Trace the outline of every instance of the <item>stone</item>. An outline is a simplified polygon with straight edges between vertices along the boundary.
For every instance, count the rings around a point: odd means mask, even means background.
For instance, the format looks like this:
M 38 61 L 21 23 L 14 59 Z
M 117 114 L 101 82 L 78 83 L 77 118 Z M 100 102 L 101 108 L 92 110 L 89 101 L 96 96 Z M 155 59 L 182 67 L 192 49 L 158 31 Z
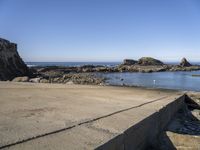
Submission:
M 182 67 L 188 67 L 192 66 L 187 60 L 186 58 L 182 58 L 180 65 Z
M 28 82 L 29 81 L 29 77 L 25 76 L 23 77 L 17 77 L 12 80 L 14 82 Z
M 31 78 L 29 81 L 29 82 L 38 83 L 40 82 L 40 78 Z
M 71 81 L 66 82 L 67 85 L 71 85 L 75 84 Z
M 150 57 L 143 57 L 139 59 L 138 62 L 139 65 L 145 65 L 143 66 L 154 65 L 163 65 L 165 64 L 161 61 Z
M 132 59 L 124 59 L 123 61 L 123 65 L 133 65 L 137 63 L 137 61 Z
M 30 74 L 29 68 L 28 68 L 19 55 L 17 51 L 17 44 L 9 42 L 10 41 L 0 38 L 0 80 L 6 81 L 7 80 L 11 80 L 16 77 L 27 76 Z
M 49 80 L 45 79 L 40 79 L 40 83 L 49 83 Z

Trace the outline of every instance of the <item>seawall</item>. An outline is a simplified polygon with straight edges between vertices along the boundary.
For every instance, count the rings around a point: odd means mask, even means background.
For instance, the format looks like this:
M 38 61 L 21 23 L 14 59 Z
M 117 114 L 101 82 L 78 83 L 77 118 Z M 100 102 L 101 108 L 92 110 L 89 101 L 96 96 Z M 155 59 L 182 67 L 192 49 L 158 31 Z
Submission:
M 150 147 L 153 148 L 158 148 L 159 144 L 158 142 L 160 133 L 162 133 L 176 113 L 179 109 L 185 107 L 185 95 L 183 95 L 177 98 L 172 102 L 163 107 L 159 110 L 133 126 L 128 129 L 122 134 L 112 139 L 108 142 L 104 144 L 97 148 L 95 149 L 100 150 L 144 150 Z

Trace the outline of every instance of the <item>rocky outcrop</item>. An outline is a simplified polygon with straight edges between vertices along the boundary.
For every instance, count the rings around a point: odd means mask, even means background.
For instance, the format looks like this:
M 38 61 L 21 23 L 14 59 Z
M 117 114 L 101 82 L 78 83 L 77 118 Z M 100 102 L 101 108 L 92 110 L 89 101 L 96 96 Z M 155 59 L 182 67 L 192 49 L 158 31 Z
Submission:
M 159 65 L 164 65 L 164 63 L 159 60 L 149 57 L 143 57 L 139 59 L 138 62 L 139 65 L 147 66 L 150 65 L 156 65 L 154 66 Z
M 12 80 L 14 82 L 28 82 L 29 81 L 29 77 L 25 76 L 23 77 L 17 77 Z
M 54 76 L 50 76 L 44 75 L 46 76 L 40 75 L 42 76 L 36 78 L 32 78 L 28 81 L 30 82 L 37 83 L 59 83 L 66 84 L 70 83 L 77 84 L 86 84 L 99 85 L 103 85 L 105 82 L 105 78 L 102 77 L 95 74 L 89 73 L 69 73 L 67 74 L 62 74 Z M 18 80 L 18 82 L 23 82 L 20 80 Z
M 182 58 L 180 65 L 182 67 L 188 67 L 192 66 L 187 60 L 186 58 Z
M 11 80 L 16 77 L 21 76 L 25 76 L 29 75 L 29 70 L 25 63 L 23 61 L 20 57 L 17 51 L 17 45 L 6 40 L 0 38 L 0 80 Z
M 133 65 L 137 63 L 137 61 L 132 59 L 124 59 L 122 66 L 123 65 Z

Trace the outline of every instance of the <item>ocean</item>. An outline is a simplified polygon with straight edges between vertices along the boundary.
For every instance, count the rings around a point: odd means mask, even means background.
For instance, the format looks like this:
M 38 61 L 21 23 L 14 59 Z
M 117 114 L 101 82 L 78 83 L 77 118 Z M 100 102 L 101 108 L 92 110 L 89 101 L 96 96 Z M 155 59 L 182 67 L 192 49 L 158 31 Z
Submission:
M 117 65 L 121 63 L 122 62 L 26 62 L 27 66 L 31 67 L 34 66 L 64 66 L 69 67 L 76 66 L 91 65 L 95 65 L 95 66 L 99 65 L 112 67 Z
M 186 91 L 196 91 L 200 92 L 200 76 L 192 76 L 195 75 L 200 75 L 200 71 L 178 71 L 176 72 L 164 72 L 144 73 L 103 73 L 99 75 L 106 78 L 107 78 L 107 84 L 112 85 L 135 86 L 151 88 L 173 89 L 177 90 Z
M 68 67 L 75 66 L 91 65 L 93 65 L 98 66 L 96 65 L 108 66 L 112 67 L 118 65 L 122 63 L 123 62 L 25 62 L 29 67 L 36 66 L 70 66 Z M 170 64 L 179 64 L 179 62 L 165 62 L 163 63 Z M 200 65 L 200 62 L 194 62 L 191 64 L 196 64 Z

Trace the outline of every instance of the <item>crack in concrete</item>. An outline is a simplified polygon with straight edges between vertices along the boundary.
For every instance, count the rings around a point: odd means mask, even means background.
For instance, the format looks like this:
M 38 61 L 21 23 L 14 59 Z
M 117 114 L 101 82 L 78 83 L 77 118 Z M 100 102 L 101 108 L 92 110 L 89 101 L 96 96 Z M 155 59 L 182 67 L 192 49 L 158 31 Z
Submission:
M 0 146 L 0 149 L 6 148 L 20 144 L 36 139 L 41 138 L 46 136 L 51 135 L 65 131 L 79 126 L 93 122 L 104 118 L 109 117 L 116 114 L 127 111 L 132 109 L 141 107 L 145 105 L 159 101 L 165 98 L 169 97 L 170 96 L 166 96 L 159 98 L 145 103 L 139 104 L 141 105 L 134 106 L 124 109 L 118 111 L 102 116 L 92 119 L 91 119 L 87 121 L 81 122 L 75 125 L 70 126 L 65 128 L 59 129 L 51 132 L 45 133 L 38 135 L 25 139 L 23 139 L 19 141 L 12 143 L 6 145 Z

